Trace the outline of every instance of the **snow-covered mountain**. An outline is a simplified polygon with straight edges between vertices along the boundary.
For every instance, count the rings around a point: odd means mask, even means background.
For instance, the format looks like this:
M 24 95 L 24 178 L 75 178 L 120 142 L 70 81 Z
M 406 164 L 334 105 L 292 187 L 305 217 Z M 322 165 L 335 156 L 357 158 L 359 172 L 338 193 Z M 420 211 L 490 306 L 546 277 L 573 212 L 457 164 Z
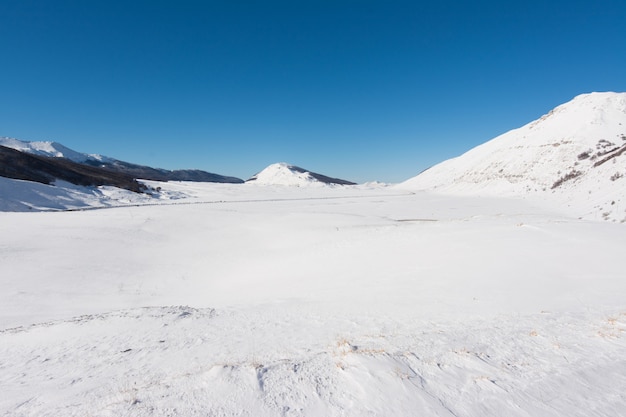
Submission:
M 302 168 L 285 163 L 276 163 L 269 166 L 246 181 L 248 183 L 267 185 L 307 186 L 312 186 L 329 184 L 334 185 L 354 185 L 355 183 L 337 178 L 333 178 L 306 170 Z
M 578 216 L 586 218 L 601 218 L 617 221 L 626 221 L 626 122 L 626 93 L 605 92 L 580 95 L 569 102 L 557 107 L 539 119 L 495 138 L 458 157 L 444 161 L 398 186 L 406 189 L 435 191 L 453 194 L 478 194 L 521 197 L 537 197 L 562 206 Z
M 170 170 L 145 166 L 118 160 L 117 159 L 96 154 L 88 154 L 75 151 L 56 142 L 42 141 L 29 142 L 7 137 L 0 137 L 0 146 L 11 148 L 32 155 L 64 159 L 81 164 L 99 168 L 103 168 L 137 178 L 160 181 L 185 181 L 231 183 L 243 183 L 242 179 L 212 173 L 196 169 Z
M 23 141 L 18 139 L 6 137 L 0 137 L 0 146 L 4 146 L 10 148 L 23 152 L 36 155 L 61 158 L 65 158 L 75 162 L 82 163 L 90 161 L 105 163 L 112 163 L 116 161 L 115 159 L 96 154 L 88 154 L 75 151 L 59 143 L 50 141 Z

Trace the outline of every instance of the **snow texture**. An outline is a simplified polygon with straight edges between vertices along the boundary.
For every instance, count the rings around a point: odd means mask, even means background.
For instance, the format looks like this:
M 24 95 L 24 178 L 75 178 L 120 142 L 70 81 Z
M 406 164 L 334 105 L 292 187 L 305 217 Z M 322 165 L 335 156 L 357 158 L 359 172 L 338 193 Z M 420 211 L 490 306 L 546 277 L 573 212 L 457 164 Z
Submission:
M 390 187 L 260 187 L 199 183 L 164 183 L 160 195 L 149 205 L 66 212 L 0 212 L 0 416 L 370 416 L 409 415 L 454 416 L 620 416 L 626 408 L 626 304 L 622 259 L 626 246 L 622 224 L 578 220 L 519 199 L 411 193 Z

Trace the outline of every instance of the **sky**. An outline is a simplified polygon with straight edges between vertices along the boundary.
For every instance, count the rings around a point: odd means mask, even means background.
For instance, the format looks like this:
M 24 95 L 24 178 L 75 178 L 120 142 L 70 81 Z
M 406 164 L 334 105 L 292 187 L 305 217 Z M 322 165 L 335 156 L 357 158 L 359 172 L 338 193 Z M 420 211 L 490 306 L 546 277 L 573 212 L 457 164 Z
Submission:
M 400 182 L 412 177 L 432 165 L 458 155 L 505 132 L 524 125 L 579 94 L 595 91 L 626 91 L 626 4 L 623 0 L 401 1 L 338 0 L 236 1 L 0 0 L 0 135 L 31 141 L 54 140 L 79 152 L 96 153 L 131 162 L 169 169 L 195 168 L 246 179 L 274 162 L 288 162 L 322 174 L 354 181 Z

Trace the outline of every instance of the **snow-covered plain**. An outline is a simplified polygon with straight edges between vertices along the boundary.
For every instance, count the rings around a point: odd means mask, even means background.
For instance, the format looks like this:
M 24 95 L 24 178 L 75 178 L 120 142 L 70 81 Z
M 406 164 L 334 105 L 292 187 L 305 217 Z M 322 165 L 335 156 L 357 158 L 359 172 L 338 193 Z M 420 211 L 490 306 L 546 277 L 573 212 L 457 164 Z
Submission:
M 80 211 L 0 212 L 0 413 L 6 416 L 625 416 L 626 403 L 626 282 L 622 260 L 626 249 L 626 230 L 622 224 L 579 220 L 530 199 L 449 196 L 384 187 L 294 187 L 184 183 L 166 183 L 158 195 L 131 202 L 111 197 L 124 207 Z

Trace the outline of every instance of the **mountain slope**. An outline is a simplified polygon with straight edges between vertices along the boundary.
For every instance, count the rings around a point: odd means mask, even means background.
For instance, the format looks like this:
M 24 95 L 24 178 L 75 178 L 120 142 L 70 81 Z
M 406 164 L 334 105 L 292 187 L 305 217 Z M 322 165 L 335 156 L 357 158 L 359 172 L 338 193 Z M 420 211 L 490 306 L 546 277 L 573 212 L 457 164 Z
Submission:
M 64 158 L 80 163 L 84 163 L 88 161 L 111 162 L 115 161 L 114 159 L 95 154 L 86 154 L 75 151 L 56 142 L 44 141 L 24 141 L 13 138 L 5 137 L 0 137 L 0 146 L 4 146 L 23 152 L 35 155 L 51 157 Z
M 243 183 L 242 179 L 207 172 L 200 170 L 169 170 L 139 165 L 96 154 L 87 154 L 78 152 L 68 148 L 56 142 L 34 142 L 22 141 L 14 138 L 0 137 L 0 145 L 34 155 L 67 159 L 80 164 L 101 168 L 129 175 L 135 178 L 160 181 L 186 181 L 232 183 Z
M 85 165 L 63 158 L 34 155 L 0 145 L 0 176 L 8 178 L 32 181 L 44 184 L 50 184 L 59 179 L 76 185 L 87 186 L 96 186 L 109 185 L 136 192 L 146 191 L 146 187 L 130 175 L 122 173 Z
M 89 159 L 85 164 L 100 167 L 134 176 L 135 178 L 158 181 L 183 181 L 204 182 L 227 183 L 240 184 L 244 182 L 241 178 L 225 176 L 204 171 L 192 169 L 182 170 L 169 170 L 144 166 L 117 160 L 110 162 L 97 162 Z
M 302 168 L 285 163 L 276 163 L 269 166 L 246 181 L 248 183 L 253 183 L 265 185 L 278 185 L 301 186 L 330 185 L 355 185 L 355 183 L 337 178 L 333 178 L 306 170 Z
M 568 103 L 559 106 L 539 119 L 517 129 L 508 132 L 467 152 L 459 157 L 444 161 L 398 186 L 414 190 L 428 190 L 456 194 L 482 194 L 520 197 L 539 196 L 570 208 L 571 213 L 586 218 L 603 218 L 618 221 L 626 220 L 626 137 L 626 93 L 592 93 L 578 96 Z

